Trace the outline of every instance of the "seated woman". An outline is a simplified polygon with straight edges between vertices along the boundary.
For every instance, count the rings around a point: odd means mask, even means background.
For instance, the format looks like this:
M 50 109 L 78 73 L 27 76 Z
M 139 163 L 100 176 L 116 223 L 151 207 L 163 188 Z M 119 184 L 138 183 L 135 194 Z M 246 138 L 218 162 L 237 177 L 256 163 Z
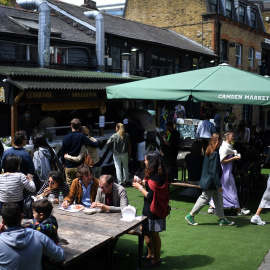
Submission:
M 65 182 L 61 173 L 56 171 L 51 171 L 50 173 L 49 171 L 49 176 L 48 181 L 46 181 L 38 192 L 37 195 L 38 193 L 37 197 L 38 199 L 42 197 L 45 198 L 52 194 L 55 196 L 54 201 L 54 203 L 59 203 L 59 195 L 61 191 L 64 197 L 69 193 L 69 185 Z
M 64 201 L 62 205 L 62 207 L 66 208 L 75 201 L 77 205 L 78 204 L 82 204 L 86 207 L 91 207 L 91 204 L 96 201 L 95 200 L 97 194 L 97 190 L 99 186 L 99 180 L 96 178 L 92 177 L 92 169 L 88 166 L 84 164 L 83 164 L 78 167 L 77 172 L 77 177 L 79 178 L 74 179 L 71 185 L 70 190 L 68 194 L 64 199 Z
M 92 171 L 93 177 L 98 178 L 100 177 L 102 169 L 102 163 L 99 156 L 98 152 L 98 148 L 93 148 L 95 147 L 83 145 L 81 148 L 81 149 L 78 156 L 72 156 L 68 154 L 65 154 L 64 157 L 67 160 L 69 160 L 73 162 L 79 163 L 83 161 L 86 153 L 90 153 L 91 156 L 93 160 L 94 165 L 92 169 Z M 82 126 L 81 129 L 82 133 L 88 137 L 89 139 L 90 140 L 95 141 L 97 140 L 90 136 L 90 133 L 88 128 L 84 126 Z
M 14 202 L 18 204 L 22 213 L 23 207 L 23 192 L 24 188 L 31 192 L 35 192 L 36 188 L 32 178 L 33 178 L 33 175 L 29 174 L 26 176 L 20 172 L 20 167 L 21 159 L 19 156 L 11 155 L 6 158 L 3 165 L 4 174 L 0 174 L 0 211 L 2 203 L 7 202 Z
M 200 180 L 201 176 L 202 168 L 204 157 L 202 154 L 202 151 L 203 147 L 201 141 L 196 141 L 192 144 L 191 149 L 191 153 L 186 155 L 185 160 L 185 164 L 188 171 L 188 180 L 194 182 L 194 184 L 198 184 Z

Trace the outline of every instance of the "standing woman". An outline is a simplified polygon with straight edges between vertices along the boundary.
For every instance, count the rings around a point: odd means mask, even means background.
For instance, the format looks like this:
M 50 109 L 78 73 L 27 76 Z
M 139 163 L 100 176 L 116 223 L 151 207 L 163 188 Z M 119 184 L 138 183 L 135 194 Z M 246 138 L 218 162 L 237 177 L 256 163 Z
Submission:
M 2 203 L 8 202 L 13 202 L 18 204 L 22 213 L 23 209 L 23 191 L 25 187 L 29 192 L 35 192 L 36 187 L 32 179 L 33 175 L 29 174 L 26 176 L 20 172 L 20 167 L 21 159 L 19 156 L 11 155 L 6 158 L 3 165 L 4 174 L 0 174 L 0 210 Z
M 145 266 L 149 267 L 156 266 L 160 265 L 162 263 L 160 257 L 161 245 L 161 241 L 159 233 L 160 232 L 166 229 L 166 223 L 167 209 L 169 201 L 169 191 L 168 187 L 166 167 L 164 163 L 161 159 L 160 153 L 155 152 L 148 152 L 145 157 L 145 180 L 138 179 L 138 182 L 133 182 L 133 187 L 139 190 L 144 195 L 144 200 L 143 215 L 148 217 L 147 223 L 144 227 L 143 225 L 144 237 L 148 250 L 148 256 L 142 258 L 148 261 Z
M 200 182 L 200 186 L 203 191 L 201 196 L 199 197 L 190 213 L 185 218 L 189 225 L 198 225 L 194 219 L 194 215 L 199 213 L 202 208 L 209 203 L 212 196 L 216 207 L 216 212 L 220 219 L 219 221 L 219 225 L 232 225 L 235 223 L 228 220 L 224 217 L 223 204 L 223 199 L 222 192 L 223 190 L 221 182 L 221 176 L 222 172 L 220 164 L 220 159 L 218 149 L 221 143 L 221 139 L 220 134 L 214 133 L 211 138 L 209 142 L 208 146 L 205 152 L 205 156 L 203 164 L 201 177 Z
M 113 153 L 114 164 L 116 169 L 116 172 L 118 183 L 123 185 L 129 183 L 129 173 L 128 164 L 129 158 L 131 154 L 131 149 L 130 138 L 128 134 L 125 131 L 124 125 L 122 123 L 118 123 L 117 125 L 116 123 L 116 133 L 111 136 L 107 142 L 107 146 Z
M 49 172 L 52 170 L 50 164 L 50 158 L 52 158 L 56 154 L 52 148 L 48 144 L 44 135 L 40 133 L 39 135 L 38 133 L 34 139 L 34 152 L 33 161 L 35 169 L 35 172 L 38 176 L 43 185 L 46 181 L 47 181 Z
M 234 132 L 227 132 L 224 136 L 225 138 L 219 150 L 220 159 L 222 168 L 222 175 L 221 182 L 223 189 L 223 208 L 237 208 L 237 215 L 248 215 L 250 212 L 250 210 L 241 209 L 240 206 L 237 193 L 237 190 L 234 177 L 232 173 L 232 169 L 233 169 L 232 165 L 234 160 L 239 160 L 242 158 L 237 153 L 237 151 L 232 149 L 231 143 L 234 142 Z M 212 201 L 210 203 L 211 207 L 215 207 Z

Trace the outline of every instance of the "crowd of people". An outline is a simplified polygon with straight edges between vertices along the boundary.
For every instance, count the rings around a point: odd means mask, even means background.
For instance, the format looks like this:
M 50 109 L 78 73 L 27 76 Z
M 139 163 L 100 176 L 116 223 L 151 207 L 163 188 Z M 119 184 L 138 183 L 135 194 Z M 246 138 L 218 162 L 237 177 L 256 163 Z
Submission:
M 14 146 L 2 153 L 1 168 L 3 172 L 0 176 L 0 207 L 3 223 L 0 227 L 0 267 L 5 269 L 5 265 L 10 265 L 11 269 L 25 259 L 24 254 L 34 256 L 37 263 L 34 269 L 41 269 L 43 262 L 50 258 L 56 261 L 64 260 L 64 250 L 57 245 L 59 241 L 57 217 L 52 214 L 53 204 L 59 204 L 64 208 L 68 208 L 73 203 L 82 205 L 87 208 L 96 208 L 100 211 L 111 212 L 119 212 L 129 204 L 127 193 L 125 186 L 129 183 L 143 195 L 144 201 L 142 214 L 148 218 L 142 228 L 147 249 L 147 255 L 142 258 L 147 268 L 161 265 L 161 243 L 160 232 L 166 230 L 166 217 L 168 213 L 169 199 L 169 192 L 168 183 L 178 178 L 177 155 L 180 134 L 171 122 L 166 122 L 166 133 L 161 138 L 160 153 L 153 151 L 145 153 L 141 146 L 142 128 L 134 138 L 135 123 L 131 124 L 126 131 L 124 123 L 116 123 L 116 132 L 107 140 L 107 147 L 112 150 L 116 174 L 116 179 L 111 175 L 102 173 L 101 161 L 97 150 L 100 145 L 99 141 L 92 137 L 87 127 L 81 125 L 80 120 L 76 118 L 71 120 L 71 131 L 63 139 L 62 148 L 60 157 L 64 172 L 60 170 L 56 171 L 52 170 L 51 161 L 57 157 L 55 150 L 50 147 L 43 134 L 37 134 L 34 140 L 34 150 L 33 157 L 23 149 L 28 139 L 25 131 L 16 131 L 14 139 Z M 241 121 L 235 132 L 230 131 L 225 133 L 223 137 L 215 131 L 213 124 L 207 118 L 198 126 L 197 139 L 191 147 L 191 153 L 186 156 L 185 160 L 187 165 L 189 180 L 200 185 L 202 192 L 189 214 L 185 216 L 185 220 L 191 225 L 198 225 L 194 218 L 204 206 L 209 204 L 208 213 L 215 214 L 219 217 L 219 225 L 234 225 L 233 221 L 228 220 L 224 215 L 224 208 L 235 208 L 238 215 L 249 215 L 250 211 L 241 207 L 239 202 L 232 167 L 233 162 L 241 161 L 242 144 L 238 151 L 232 147 L 234 142 L 245 144 L 252 139 L 254 135 L 247 127 L 246 122 Z M 256 213 L 250 221 L 255 224 L 265 225 L 260 216 L 262 209 L 269 207 L 270 179 L 267 188 Z M 131 180 L 129 176 L 129 161 L 131 157 L 138 162 L 132 169 L 136 168 L 140 171 L 144 170 L 144 179 L 136 176 Z M 30 203 L 32 222 L 22 222 L 24 211 L 27 206 L 26 199 L 35 194 L 37 200 Z M 84 163 L 87 152 L 91 154 L 93 165 L 89 165 Z M 245 151 L 253 149 L 246 147 Z M 136 155 L 131 153 L 136 150 Z M 53 200 L 49 200 L 52 194 Z M 63 202 L 59 195 L 63 196 Z

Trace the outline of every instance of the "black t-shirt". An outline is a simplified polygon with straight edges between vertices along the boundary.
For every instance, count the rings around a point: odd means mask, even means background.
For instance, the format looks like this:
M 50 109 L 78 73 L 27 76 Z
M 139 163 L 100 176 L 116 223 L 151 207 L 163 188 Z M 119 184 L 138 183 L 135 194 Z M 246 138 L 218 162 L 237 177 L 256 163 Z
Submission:
M 204 157 L 203 155 L 194 155 L 188 154 L 187 156 L 186 154 L 185 160 L 188 172 L 188 180 L 191 181 L 200 181 L 201 176 L 202 168 Z

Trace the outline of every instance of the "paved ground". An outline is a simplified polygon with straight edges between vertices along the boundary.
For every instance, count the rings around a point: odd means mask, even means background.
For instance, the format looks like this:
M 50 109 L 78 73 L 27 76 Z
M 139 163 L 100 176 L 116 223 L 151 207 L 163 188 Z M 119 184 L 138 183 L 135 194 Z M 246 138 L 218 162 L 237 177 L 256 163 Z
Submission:
M 259 270 L 269 270 L 270 268 L 270 250 L 269 250 L 264 259 L 262 263 L 258 269 Z

